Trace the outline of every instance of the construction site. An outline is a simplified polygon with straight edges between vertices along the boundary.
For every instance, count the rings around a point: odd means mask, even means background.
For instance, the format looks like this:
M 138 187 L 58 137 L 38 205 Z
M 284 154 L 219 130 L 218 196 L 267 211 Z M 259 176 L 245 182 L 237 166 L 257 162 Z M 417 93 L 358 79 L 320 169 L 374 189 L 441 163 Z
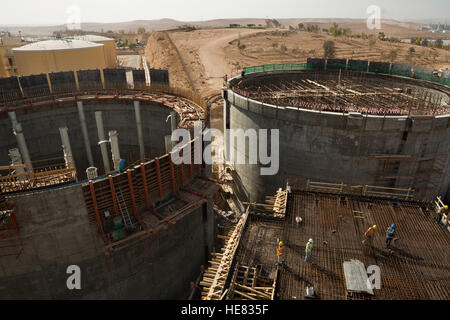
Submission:
M 105 61 L 117 59 L 103 49 L 93 70 L 82 69 L 84 62 L 60 71 L 52 69 L 0 79 L 0 299 L 100 299 L 321 300 L 449 300 L 449 227 L 447 218 L 450 178 L 450 93 L 448 76 L 436 77 L 427 68 L 391 63 L 346 59 L 310 59 L 302 63 L 247 67 L 226 76 L 212 99 L 205 99 L 195 90 L 177 88 L 171 84 L 168 70 L 149 68 L 144 60 L 144 69 L 108 67 Z M 229 156 L 231 150 L 249 159 L 249 147 L 233 143 L 225 134 L 223 166 L 194 160 L 196 152 L 203 152 L 212 146 L 194 136 L 194 123 L 201 123 L 202 129 L 211 129 L 211 108 L 214 103 L 223 104 L 223 132 L 234 129 L 279 129 L 280 168 L 276 175 L 260 175 L 263 164 L 240 164 Z M 82 290 L 68 290 L 65 284 L 69 265 L 78 265 L 83 271 Z M 176 129 L 188 129 L 191 138 L 179 150 L 170 138 Z M 381 274 L 381 287 L 366 285 L 373 265 Z M 378 227 L 371 246 L 363 243 L 365 230 L 374 225 Z M 385 230 L 394 223 L 397 229 L 389 248 L 385 247 Z M 309 260 L 305 262 L 305 248 L 309 238 L 314 244 Z M 45 49 L 65 51 L 61 43 L 49 42 Z M 191 159 L 188 163 L 177 164 L 173 159 L 174 153 Z M 40 46 L 29 45 L 18 52 L 32 54 Z M 90 48 L 99 50 L 100 45 L 80 43 L 76 49 Z M 439 221 L 435 219 L 436 210 L 443 213 Z M 86 41 L 105 40 L 89 37 Z

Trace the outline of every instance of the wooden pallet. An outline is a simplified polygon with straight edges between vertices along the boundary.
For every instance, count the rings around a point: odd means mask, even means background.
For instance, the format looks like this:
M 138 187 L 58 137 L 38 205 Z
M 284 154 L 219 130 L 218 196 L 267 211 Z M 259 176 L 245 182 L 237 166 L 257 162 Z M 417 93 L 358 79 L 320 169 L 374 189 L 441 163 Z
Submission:
M 255 267 L 250 267 L 242 265 L 237 265 L 235 269 L 227 296 L 227 300 L 273 300 L 275 291 L 276 277 L 274 280 L 259 276 L 261 270 Z

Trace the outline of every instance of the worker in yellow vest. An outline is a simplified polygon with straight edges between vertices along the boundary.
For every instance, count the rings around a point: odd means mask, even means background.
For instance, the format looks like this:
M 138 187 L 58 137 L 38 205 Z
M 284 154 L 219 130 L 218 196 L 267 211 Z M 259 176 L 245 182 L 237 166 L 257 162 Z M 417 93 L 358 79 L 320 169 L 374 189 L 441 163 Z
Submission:
M 305 262 L 308 263 L 309 263 L 312 250 L 313 246 L 313 239 L 309 239 L 309 240 L 306 245 L 305 251 L 306 253 L 305 258 Z
M 283 241 L 280 241 L 277 248 L 277 263 L 279 264 L 283 264 L 284 262 L 284 245 Z
M 373 238 L 375 233 L 375 230 L 378 228 L 376 227 L 378 226 L 374 225 L 370 227 L 369 228 L 364 234 L 365 239 L 361 242 L 364 244 L 368 243 L 367 244 L 367 245 L 372 246 L 373 242 Z

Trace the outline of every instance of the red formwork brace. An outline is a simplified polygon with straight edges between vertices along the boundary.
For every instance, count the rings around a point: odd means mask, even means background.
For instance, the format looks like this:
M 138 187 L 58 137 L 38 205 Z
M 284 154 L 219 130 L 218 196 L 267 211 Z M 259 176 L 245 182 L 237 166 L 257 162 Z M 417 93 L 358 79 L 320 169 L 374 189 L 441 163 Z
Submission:
M 137 218 L 138 211 L 135 199 L 134 189 L 133 187 L 131 171 L 129 168 L 127 171 L 128 182 L 130 193 L 132 203 L 133 213 L 136 219 L 138 220 Z
M 147 185 L 147 181 L 146 177 L 145 166 L 142 162 L 140 166 L 141 170 L 142 180 L 144 188 L 145 197 L 146 205 L 149 206 L 150 204 L 150 198 Z
M 99 231 L 100 231 L 103 236 L 104 234 L 104 233 L 100 217 L 98 209 L 97 199 L 96 198 L 94 186 L 92 180 L 90 180 L 89 183 L 90 190 L 94 208 L 96 219 L 98 225 Z
M 162 197 L 163 195 L 162 187 L 161 176 L 160 169 L 159 158 L 155 158 L 156 171 L 157 177 L 158 186 L 159 192 L 159 196 Z
M 119 209 L 117 203 L 117 199 L 114 184 L 113 179 L 111 175 L 109 175 L 108 178 L 109 180 L 110 190 L 112 197 L 114 208 L 115 217 L 119 215 Z
M 175 193 L 176 191 L 176 185 L 174 165 L 172 159 L 172 151 L 169 155 L 170 171 L 171 176 L 171 180 L 172 192 Z

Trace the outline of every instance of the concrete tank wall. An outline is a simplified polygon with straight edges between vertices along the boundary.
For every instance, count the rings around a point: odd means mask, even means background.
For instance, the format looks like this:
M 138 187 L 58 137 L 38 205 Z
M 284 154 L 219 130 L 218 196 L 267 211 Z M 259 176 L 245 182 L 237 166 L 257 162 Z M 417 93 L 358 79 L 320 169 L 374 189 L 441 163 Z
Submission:
M 450 183 L 450 171 L 448 157 L 450 145 L 450 115 L 436 117 L 420 118 L 371 116 L 357 117 L 328 112 L 322 112 L 286 107 L 275 107 L 251 100 L 227 90 L 224 114 L 224 119 L 229 118 L 229 129 L 280 129 L 280 168 L 278 174 L 273 176 L 260 176 L 260 165 L 236 164 L 236 169 L 253 200 L 262 201 L 265 195 L 273 194 L 277 188 L 285 184 L 289 177 L 309 179 L 326 182 L 344 183 L 352 185 L 366 184 L 402 188 L 413 187 L 416 191 L 416 197 L 420 199 L 431 198 L 437 193 L 444 196 Z M 419 162 L 413 160 L 401 161 L 392 172 L 383 173 L 384 162 L 373 158 L 375 154 L 411 155 L 411 159 L 427 160 Z M 395 176 L 395 179 L 381 179 L 380 176 Z M 236 152 L 246 152 L 235 147 Z
M 150 239 L 140 244 L 115 252 L 110 258 L 110 268 L 107 259 L 99 254 L 106 249 L 95 225 L 90 224 L 85 204 L 81 184 L 64 188 L 17 196 L 13 199 L 16 203 L 16 215 L 23 243 L 23 252 L 16 261 L 15 256 L 2 256 L 0 260 L 0 299 L 185 299 L 189 292 L 189 282 L 195 280 L 199 273 L 201 265 L 207 262 L 203 248 L 207 245 L 212 249 L 214 237 L 214 220 L 211 200 L 207 205 L 207 220 L 203 222 L 202 207 L 196 210 Z M 65 282 L 69 276 L 66 272 L 68 265 L 78 265 L 81 269 L 81 290 L 68 290 Z
M 56 158 L 60 158 L 64 164 L 62 145 L 59 131 L 59 127 L 67 126 L 69 130 L 69 136 L 77 170 L 83 176 L 88 165 L 77 108 L 75 102 L 62 105 L 56 109 L 45 107 L 40 108 L 33 112 L 16 112 L 17 120 L 21 123 L 32 161 Z M 106 140 L 108 137 L 108 131 L 117 130 L 119 134 L 120 155 L 130 163 L 139 160 L 139 151 L 134 107 L 132 103 L 122 104 L 109 102 L 104 105 L 94 101 L 83 102 L 90 142 L 95 164 L 99 169 L 99 174 L 104 171 L 102 159 L 98 142 L 98 136 L 95 118 L 95 111 L 103 111 L 103 120 Z M 164 136 L 171 133 L 170 122 L 166 123 L 166 119 L 172 110 L 157 104 L 145 104 L 141 102 L 141 110 L 144 142 L 146 157 L 151 158 L 165 154 Z M 0 165 L 6 165 L 10 163 L 7 151 L 12 148 L 17 148 L 17 142 L 12 130 L 10 119 L 1 118 L 0 123 L 0 147 L 3 151 L 0 155 Z M 110 146 L 108 146 L 109 159 L 111 159 Z

